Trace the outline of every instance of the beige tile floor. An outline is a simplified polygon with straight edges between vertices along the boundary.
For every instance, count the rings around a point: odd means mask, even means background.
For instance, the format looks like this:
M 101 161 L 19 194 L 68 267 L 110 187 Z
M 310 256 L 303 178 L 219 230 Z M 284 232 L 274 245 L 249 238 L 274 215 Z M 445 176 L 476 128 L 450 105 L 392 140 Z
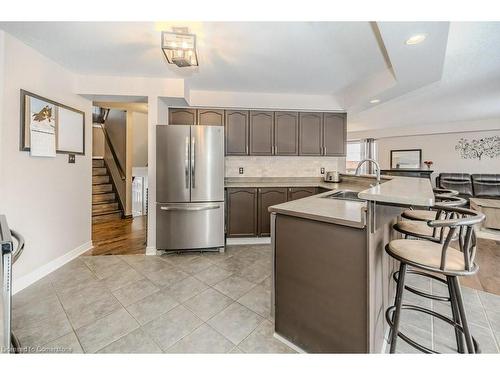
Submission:
M 138 255 L 79 257 L 13 297 L 13 330 L 23 347 L 29 348 L 29 352 L 124 353 L 293 353 L 291 349 L 273 337 L 274 325 L 270 315 L 271 275 L 271 251 L 268 245 L 255 246 L 228 246 L 226 253 L 195 253 L 179 255 L 148 256 Z M 464 288 L 464 294 L 470 317 L 472 330 L 485 352 L 497 353 L 500 339 L 500 297 Z M 406 311 L 403 317 L 404 331 L 430 347 L 443 352 L 453 351 L 454 338 L 452 330 L 431 318 Z M 414 279 L 412 283 L 424 289 L 438 291 L 441 287 L 426 280 Z M 397 352 L 415 352 L 413 348 L 400 341 Z M 447 314 L 448 306 L 436 304 L 430 306 Z M 408 294 L 408 299 L 420 304 L 430 303 Z

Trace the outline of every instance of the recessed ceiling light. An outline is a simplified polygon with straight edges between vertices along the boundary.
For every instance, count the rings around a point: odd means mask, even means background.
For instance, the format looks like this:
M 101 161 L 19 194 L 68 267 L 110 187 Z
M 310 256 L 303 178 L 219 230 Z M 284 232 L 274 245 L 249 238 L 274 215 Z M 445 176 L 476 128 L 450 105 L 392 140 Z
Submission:
M 380 102 L 380 99 L 374 99 L 370 100 L 371 105 L 372 104 L 375 104 Z
M 414 45 L 418 44 L 422 42 L 426 39 L 426 34 L 416 34 L 407 39 L 405 43 L 407 44 L 405 45 Z

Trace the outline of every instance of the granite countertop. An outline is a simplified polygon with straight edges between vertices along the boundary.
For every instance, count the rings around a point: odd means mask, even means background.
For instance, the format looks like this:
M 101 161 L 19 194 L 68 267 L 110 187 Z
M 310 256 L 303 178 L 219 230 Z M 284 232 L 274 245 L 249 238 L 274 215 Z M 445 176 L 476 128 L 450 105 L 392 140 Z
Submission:
M 325 197 L 333 193 L 329 191 L 317 195 L 288 202 L 273 206 L 269 208 L 270 212 L 304 218 L 319 221 L 359 228 L 364 228 L 366 224 L 366 216 L 367 202 L 353 201 L 325 198 Z M 351 190 L 341 183 L 336 186 L 333 190 Z
M 373 176 L 360 176 L 342 175 L 342 183 L 337 183 L 325 182 L 322 177 L 241 177 L 225 178 L 225 188 L 243 188 L 276 187 L 319 187 L 331 190 L 339 189 L 340 184 L 343 188 L 358 191 L 366 189 L 369 185 L 375 181 Z M 388 180 L 393 177 L 384 176 L 383 179 Z M 353 189 L 346 187 L 348 185 L 353 185 Z
M 361 176 L 341 175 L 342 179 L 340 183 L 335 183 L 325 182 L 322 178 L 306 177 L 252 178 L 226 178 L 225 186 L 229 188 L 245 187 L 249 188 L 268 187 L 318 187 L 331 190 L 327 192 L 273 206 L 268 209 L 273 212 L 320 221 L 344 225 L 361 228 L 365 227 L 365 220 L 366 202 L 351 201 L 325 198 L 334 191 L 341 190 L 345 190 L 360 191 L 365 190 L 376 182 L 373 176 Z M 384 181 L 390 180 L 384 176 Z
M 244 177 L 227 178 L 224 185 L 228 188 L 247 187 L 319 187 L 333 191 L 342 190 L 350 190 L 359 192 L 359 197 L 366 200 L 372 201 L 415 206 L 430 206 L 434 204 L 434 194 L 429 180 L 411 177 L 382 176 L 382 183 L 375 186 L 375 176 L 362 176 L 342 175 L 341 183 L 332 183 L 326 182 L 321 178 L 308 177 L 274 178 L 250 178 Z M 330 191 L 312 196 L 284 203 L 270 207 L 268 211 L 314 220 L 361 228 L 365 228 L 367 203 L 363 202 L 324 198 L 332 193 Z
M 398 204 L 405 206 L 423 206 L 428 207 L 434 205 L 434 195 L 431 184 L 429 179 L 409 177 L 400 177 L 398 176 L 386 182 L 369 188 L 359 193 L 359 197 L 366 200 L 378 202 Z

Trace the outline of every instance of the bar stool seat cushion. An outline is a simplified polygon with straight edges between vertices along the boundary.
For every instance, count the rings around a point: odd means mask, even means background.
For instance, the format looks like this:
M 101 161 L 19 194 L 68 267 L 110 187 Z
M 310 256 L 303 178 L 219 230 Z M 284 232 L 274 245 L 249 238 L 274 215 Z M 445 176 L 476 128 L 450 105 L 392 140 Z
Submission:
M 406 221 L 399 221 L 396 226 L 397 226 L 399 230 L 406 234 L 407 232 L 410 236 L 413 232 L 416 236 L 424 236 L 438 238 L 442 229 L 438 229 L 433 234 L 433 228 L 429 227 L 425 221 L 418 221 L 408 220 Z M 444 228 L 443 232 L 445 237 L 448 233 L 450 228 Z
M 395 256 L 411 263 L 430 268 L 434 268 L 439 271 L 441 264 L 442 244 L 421 240 L 399 239 L 389 242 L 388 247 L 389 252 Z M 465 270 L 464 254 L 460 251 L 450 246 L 447 250 L 446 257 L 445 271 L 461 271 Z
M 404 211 L 401 215 L 402 217 L 413 220 L 418 220 L 423 221 L 434 220 L 436 219 L 437 211 L 431 210 L 409 210 L 409 209 Z

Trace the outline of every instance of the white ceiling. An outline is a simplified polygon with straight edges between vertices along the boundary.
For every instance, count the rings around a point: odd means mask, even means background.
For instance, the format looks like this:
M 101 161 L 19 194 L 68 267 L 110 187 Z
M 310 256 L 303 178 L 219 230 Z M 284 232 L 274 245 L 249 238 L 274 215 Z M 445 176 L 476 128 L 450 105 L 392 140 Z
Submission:
M 76 72 L 94 74 L 184 78 L 191 90 L 198 90 L 333 95 L 349 112 L 349 130 L 359 130 L 445 121 L 500 117 L 500 23 L 459 23 L 437 22 L 383 23 L 353 22 L 183 23 L 198 35 L 199 67 L 181 69 L 166 63 L 160 48 L 160 32 L 171 27 L 172 23 L 25 23 L 0 23 L 1 27 L 49 57 Z M 403 41 L 416 32 L 429 34 L 425 42 L 415 46 L 407 46 Z M 381 103 L 374 105 L 368 103 L 373 98 L 381 98 Z

